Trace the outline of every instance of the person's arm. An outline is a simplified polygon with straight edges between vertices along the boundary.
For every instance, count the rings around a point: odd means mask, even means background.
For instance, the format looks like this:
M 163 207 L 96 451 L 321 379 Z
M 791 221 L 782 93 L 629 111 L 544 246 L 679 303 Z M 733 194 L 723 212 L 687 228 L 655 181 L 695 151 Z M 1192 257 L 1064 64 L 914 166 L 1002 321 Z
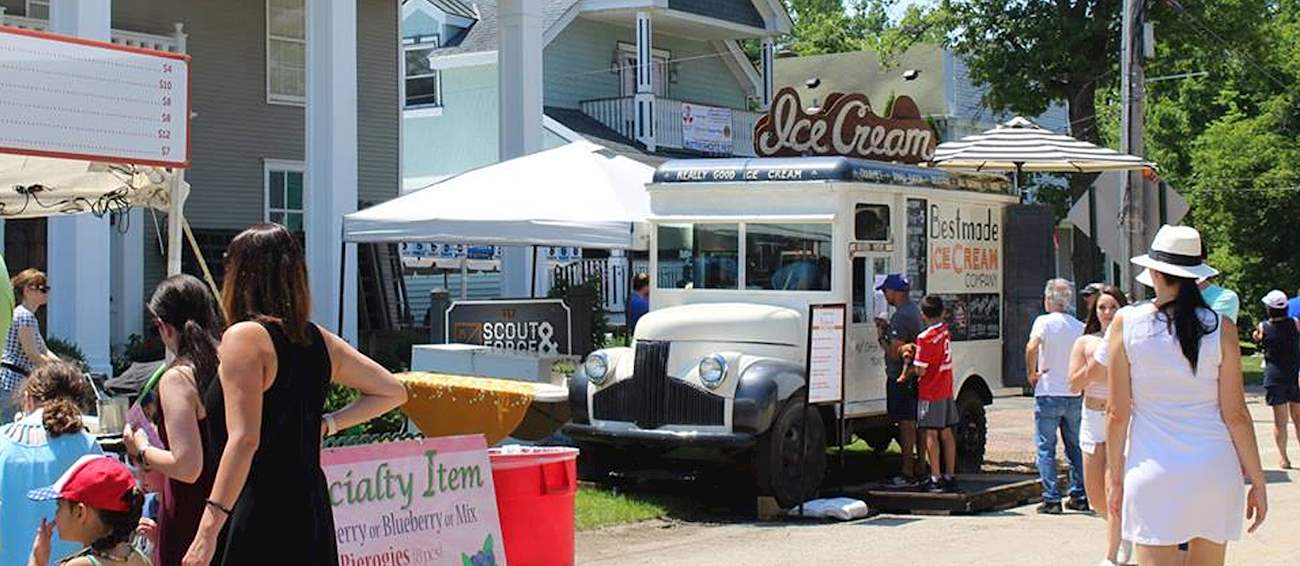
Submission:
M 126 443 L 132 455 L 142 458 L 147 468 L 155 470 L 170 478 L 187 483 L 196 482 L 202 472 L 203 456 L 198 421 L 198 413 L 200 402 L 196 385 L 190 368 L 180 366 L 170 368 L 163 376 L 159 385 L 159 401 L 162 407 L 169 445 L 167 449 L 150 446 L 144 431 L 135 431 L 127 436 Z
M 1120 517 L 1123 498 L 1123 482 L 1125 466 L 1125 449 L 1127 444 L 1132 406 L 1130 372 L 1130 368 L 1123 342 L 1123 321 L 1121 313 L 1115 317 L 1107 336 L 1109 396 L 1107 408 L 1107 432 L 1106 436 L 1108 496 L 1107 506 L 1112 517 Z
M 1028 381 L 1031 387 L 1035 387 L 1040 377 L 1038 365 L 1039 353 L 1041 345 L 1041 339 L 1036 336 L 1032 336 L 1026 346 L 1026 351 L 1025 355 Z
M 1266 482 L 1258 449 L 1253 420 L 1245 401 L 1238 332 L 1236 325 L 1226 320 L 1222 320 L 1221 352 L 1222 358 L 1219 376 L 1219 403 L 1221 415 L 1230 435 L 1240 464 L 1251 484 L 1247 500 L 1246 517 L 1254 520 L 1248 531 L 1253 532 L 1263 523 L 1267 512 Z
M 1071 350 L 1068 374 L 1068 385 L 1071 392 L 1076 393 L 1082 392 L 1091 380 L 1091 357 L 1088 346 L 1089 339 L 1084 337 L 1076 340 Z
M 331 381 L 358 390 L 362 395 L 346 406 L 330 414 L 335 422 L 336 430 L 341 430 L 364 423 L 404 404 L 407 399 L 406 387 L 384 368 L 329 331 L 321 329 L 331 361 Z
M 31 361 L 34 367 L 39 367 L 47 363 L 58 361 L 58 358 L 46 350 L 42 350 L 38 345 L 35 328 L 28 325 L 22 325 L 17 330 L 19 343 L 25 356 Z
M 261 417 L 264 393 L 274 376 L 276 358 L 273 343 L 267 331 L 257 323 L 241 322 L 226 330 L 218 351 L 220 384 L 223 390 L 228 439 L 219 462 L 212 490 L 200 520 L 196 535 L 182 562 L 185 566 L 207 566 L 212 558 L 219 535 L 247 480 L 253 457 L 260 443 Z

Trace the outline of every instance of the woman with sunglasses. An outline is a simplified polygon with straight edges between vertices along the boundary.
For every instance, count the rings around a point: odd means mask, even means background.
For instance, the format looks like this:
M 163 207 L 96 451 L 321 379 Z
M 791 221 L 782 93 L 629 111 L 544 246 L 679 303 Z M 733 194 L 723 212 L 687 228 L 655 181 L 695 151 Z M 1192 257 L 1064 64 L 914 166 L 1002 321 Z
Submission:
M 48 302 L 49 285 L 45 273 L 29 268 L 14 276 L 11 281 L 15 297 L 21 300 L 14 310 L 12 323 L 7 334 L 3 356 L 0 360 L 0 411 L 0 423 L 9 422 L 14 415 L 13 392 L 32 370 L 48 363 L 60 361 L 57 357 L 46 348 L 35 313 Z

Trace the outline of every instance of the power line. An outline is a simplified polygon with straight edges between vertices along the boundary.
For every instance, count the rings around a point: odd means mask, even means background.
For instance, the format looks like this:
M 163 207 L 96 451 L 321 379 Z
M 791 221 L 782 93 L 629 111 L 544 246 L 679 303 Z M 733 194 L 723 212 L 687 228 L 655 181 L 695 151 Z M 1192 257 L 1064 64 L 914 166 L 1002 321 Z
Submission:
M 1252 58 L 1241 53 L 1234 49 L 1228 41 L 1207 26 L 1197 17 L 1188 11 L 1176 0 L 1165 0 L 1166 4 L 1178 15 L 1187 17 L 1192 24 L 1216 40 L 1225 51 L 1241 61 L 1253 67 L 1281 88 L 1285 89 L 1290 88 L 1264 67 Z

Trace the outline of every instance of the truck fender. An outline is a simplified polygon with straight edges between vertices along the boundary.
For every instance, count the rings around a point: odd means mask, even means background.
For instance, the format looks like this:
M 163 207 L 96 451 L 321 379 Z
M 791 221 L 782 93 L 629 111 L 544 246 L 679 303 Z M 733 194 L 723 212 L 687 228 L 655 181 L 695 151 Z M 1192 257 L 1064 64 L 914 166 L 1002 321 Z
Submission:
M 571 414 L 571 421 L 577 424 L 590 424 L 589 387 L 589 380 L 580 366 L 570 377 L 568 381 L 568 396 Z
M 805 387 L 804 369 L 799 365 L 787 361 L 767 359 L 755 362 L 749 365 L 743 370 L 734 395 L 732 414 L 732 431 L 737 432 L 745 432 L 756 435 L 766 433 L 781 404 Z

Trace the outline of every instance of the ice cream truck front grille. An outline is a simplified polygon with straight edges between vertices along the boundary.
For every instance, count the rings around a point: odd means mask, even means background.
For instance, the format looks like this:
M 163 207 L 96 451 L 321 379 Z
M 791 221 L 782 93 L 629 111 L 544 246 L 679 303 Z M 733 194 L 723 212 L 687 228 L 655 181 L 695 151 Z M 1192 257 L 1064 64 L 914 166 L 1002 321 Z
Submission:
M 667 365 L 670 343 L 665 341 L 637 340 L 632 378 L 614 384 L 595 393 L 593 400 L 594 418 L 603 420 L 630 421 L 645 429 L 652 429 L 671 424 L 681 425 L 719 426 L 724 424 L 724 399 L 677 379 L 667 376 Z

